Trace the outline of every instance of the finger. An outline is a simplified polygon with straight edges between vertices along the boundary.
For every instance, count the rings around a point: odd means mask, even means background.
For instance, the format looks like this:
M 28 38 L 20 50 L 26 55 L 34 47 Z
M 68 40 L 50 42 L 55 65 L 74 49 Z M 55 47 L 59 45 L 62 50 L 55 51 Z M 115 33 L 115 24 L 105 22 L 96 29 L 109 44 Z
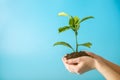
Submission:
M 77 58 L 66 60 L 66 63 L 70 64 L 79 63 L 80 61 L 80 57 Z
M 63 59 L 65 61 L 68 59 L 64 56 Z
M 68 67 L 68 71 L 72 73 L 76 73 L 76 66 L 74 65 L 69 65 Z
M 86 67 L 88 67 L 83 64 L 85 63 L 80 63 L 77 65 L 76 72 L 77 74 L 81 74 L 85 72 L 86 72 Z
M 68 64 L 65 60 L 66 60 L 64 57 L 62 59 L 63 63 L 65 66 L 65 67 L 69 72 L 74 73 L 75 73 L 75 65 Z M 67 61 L 68 61 L 69 60 L 67 60 Z
M 73 73 L 79 74 L 83 73 L 83 69 L 85 68 L 81 67 L 84 65 L 81 66 L 77 65 L 73 65 L 69 66 L 70 71 Z
M 62 58 L 62 61 L 65 66 L 67 64 L 65 58 Z
M 69 72 L 74 73 L 74 71 L 72 67 L 74 65 L 70 65 L 65 63 L 65 65 L 64 63 L 65 67 Z
M 62 58 L 63 63 L 66 69 L 69 70 L 69 65 L 65 62 L 65 58 Z
M 85 52 L 89 55 L 94 58 L 98 57 L 99 56 L 91 52 L 85 51 L 83 52 Z

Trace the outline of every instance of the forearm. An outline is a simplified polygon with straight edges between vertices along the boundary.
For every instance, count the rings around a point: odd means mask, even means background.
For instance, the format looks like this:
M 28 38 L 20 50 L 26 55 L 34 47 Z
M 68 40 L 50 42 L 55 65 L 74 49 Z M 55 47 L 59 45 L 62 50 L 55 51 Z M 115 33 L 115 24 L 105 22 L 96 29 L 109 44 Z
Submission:
M 108 65 L 113 69 L 120 74 L 120 66 L 117 65 L 107 60 L 103 59 L 106 64 Z
M 96 60 L 95 62 L 95 66 L 98 71 L 108 80 L 119 80 L 120 78 L 120 74 L 113 69 L 107 64 L 103 62 L 99 61 Z

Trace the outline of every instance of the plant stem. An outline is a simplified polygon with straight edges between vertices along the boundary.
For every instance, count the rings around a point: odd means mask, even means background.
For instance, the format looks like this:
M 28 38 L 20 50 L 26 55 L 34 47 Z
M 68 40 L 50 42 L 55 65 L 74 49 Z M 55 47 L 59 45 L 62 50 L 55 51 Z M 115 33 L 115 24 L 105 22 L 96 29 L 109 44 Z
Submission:
M 77 37 L 78 33 L 79 32 L 75 31 L 75 35 L 76 45 L 76 52 L 78 52 L 78 42 Z

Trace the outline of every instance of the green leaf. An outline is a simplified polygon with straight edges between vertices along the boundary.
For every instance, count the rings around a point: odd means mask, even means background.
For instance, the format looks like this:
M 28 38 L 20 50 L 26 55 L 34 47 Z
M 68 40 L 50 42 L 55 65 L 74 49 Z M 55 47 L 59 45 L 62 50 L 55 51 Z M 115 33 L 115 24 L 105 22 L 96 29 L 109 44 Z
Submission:
M 79 20 L 80 20 L 78 16 L 75 16 L 74 19 L 74 24 L 78 24 Z
M 80 21 L 79 17 L 75 16 L 74 19 L 74 21 L 75 31 L 78 31 L 80 27 Z
M 73 50 L 74 51 L 75 51 L 70 44 L 62 41 L 60 42 L 53 43 L 55 44 L 52 46 L 61 45 L 65 46 Z
M 69 19 L 69 24 L 70 26 L 74 26 L 74 18 L 71 16 Z
M 59 14 L 58 12 L 58 16 L 70 16 L 68 14 L 64 12 L 60 12 Z
M 87 43 L 79 44 L 77 45 L 80 46 L 84 46 L 90 48 L 91 48 L 92 44 L 93 43 L 88 42 Z
M 71 16 L 70 15 L 69 21 L 69 25 L 72 30 L 75 31 L 74 20 L 75 19 Z
M 58 29 L 59 33 L 63 32 L 70 29 L 70 27 L 68 26 L 63 26 L 65 27 L 61 27 Z
M 91 16 L 86 16 L 88 17 L 84 17 L 80 22 L 80 23 L 84 21 L 95 17 Z

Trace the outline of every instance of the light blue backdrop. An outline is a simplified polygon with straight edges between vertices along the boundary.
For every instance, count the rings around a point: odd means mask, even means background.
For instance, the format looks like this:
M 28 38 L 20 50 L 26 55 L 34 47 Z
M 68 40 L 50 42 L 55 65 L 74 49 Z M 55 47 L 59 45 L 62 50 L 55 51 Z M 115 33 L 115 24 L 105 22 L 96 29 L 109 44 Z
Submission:
M 64 40 L 62 41 L 67 41 L 73 45 L 74 47 L 74 36 L 71 30 L 60 34 L 59 35 L 57 30 L 60 26 L 67 25 L 67 18 L 57 16 L 57 13 L 63 11 L 68 13 L 72 15 L 76 15 L 82 18 L 85 16 L 93 15 L 96 18 L 94 19 L 89 20 L 84 23 L 81 24 L 81 28 L 79 32 L 79 41 L 80 43 L 89 41 L 93 43 L 93 45 L 91 49 L 90 49 L 83 47 L 79 48 L 79 50 L 88 50 L 94 52 L 99 55 L 117 64 L 120 64 L 120 51 L 119 47 L 120 43 L 120 29 L 120 0 L 0 0 L 0 80 L 104 80 L 104 79 L 100 73 L 95 70 L 86 73 L 82 75 L 78 75 L 70 73 L 65 69 L 61 59 L 66 53 L 70 53 L 72 51 L 69 49 L 61 46 L 57 47 L 53 47 L 53 42 Z

